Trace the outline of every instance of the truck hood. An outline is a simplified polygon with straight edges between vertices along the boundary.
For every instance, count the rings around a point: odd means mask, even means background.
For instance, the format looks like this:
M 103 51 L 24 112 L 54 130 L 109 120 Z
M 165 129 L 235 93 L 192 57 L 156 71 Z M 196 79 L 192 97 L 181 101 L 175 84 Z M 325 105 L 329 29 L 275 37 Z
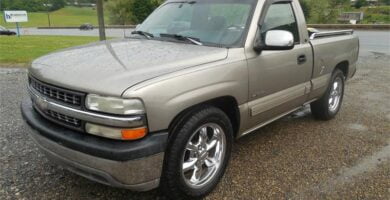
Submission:
M 220 60 L 226 59 L 228 50 L 223 48 L 200 46 L 190 44 L 176 43 L 163 41 L 132 39 L 121 39 L 95 43 L 83 46 L 67 49 L 44 56 L 34 61 L 29 70 L 30 75 L 44 82 L 61 87 L 88 93 L 94 93 L 104 95 L 119 96 L 128 88 L 138 83 L 166 74 L 192 67 Z

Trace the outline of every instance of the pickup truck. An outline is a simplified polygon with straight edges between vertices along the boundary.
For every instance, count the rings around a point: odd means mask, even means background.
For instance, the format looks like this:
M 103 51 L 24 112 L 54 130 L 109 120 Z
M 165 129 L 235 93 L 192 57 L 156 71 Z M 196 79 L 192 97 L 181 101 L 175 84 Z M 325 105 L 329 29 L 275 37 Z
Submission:
M 212 191 L 221 179 L 228 164 L 234 140 L 254 131 L 309 104 L 314 117 L 323 120 L 329 120 L 335 117 L 342 105 L 345 82 L 355 74 L 359 50 L 359 39 L 354 35 L 352 30 L 328 32 L 308 31 L 299 0 L 168 0 L 155 10 L 128 38 L 105 41 L 55 52 L 33 61 L 28 73 L 28 90 L 31 97 L 22 101 L 21 108 L 24 119 L 32 129 L 31 134 L 33 139 L 48 157 L 70 171 L 103 184 L 138 191 L 147 191 L 159 187 L 166 196 L 173 199 L 188 199 L 204 197 Z

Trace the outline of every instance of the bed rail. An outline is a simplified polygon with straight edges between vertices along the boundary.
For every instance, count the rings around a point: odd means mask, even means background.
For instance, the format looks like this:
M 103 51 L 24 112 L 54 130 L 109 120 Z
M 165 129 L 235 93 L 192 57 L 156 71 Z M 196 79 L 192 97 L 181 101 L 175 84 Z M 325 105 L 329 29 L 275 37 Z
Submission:
M 348 35 L 352 35 L 354 32 L 354 30 L 343 30 L 339 31 L 331 31 L 323 32 L 313 33 L 310 37 L 311 40 L 313 40 L 317 38 L 328 37 L 333 36 Z

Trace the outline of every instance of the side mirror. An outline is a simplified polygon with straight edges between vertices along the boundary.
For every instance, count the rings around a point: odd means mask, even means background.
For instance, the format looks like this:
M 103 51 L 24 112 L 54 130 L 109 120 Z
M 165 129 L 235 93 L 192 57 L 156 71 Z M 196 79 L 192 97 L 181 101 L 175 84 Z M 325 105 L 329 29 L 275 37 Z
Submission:
M 262 50 L 289 50 L 294 48 L 294 37 L 292 33 L 288 31 L 280 30 L 272 30 L 267 32 L 266 33 L 264 42 L 259 42 L 259 40 L 256 40 L 254 48 L 258 52 Z

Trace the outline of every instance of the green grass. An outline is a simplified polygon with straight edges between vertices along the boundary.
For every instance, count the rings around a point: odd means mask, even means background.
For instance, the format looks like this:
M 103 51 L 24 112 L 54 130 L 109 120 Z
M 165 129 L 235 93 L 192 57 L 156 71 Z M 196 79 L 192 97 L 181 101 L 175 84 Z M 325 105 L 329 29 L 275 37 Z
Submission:
M 90 23 L 94 25 L 98 25 L 96 11 L 92 8 L 66 7 L 59 10 L 50 13 L 51 26 L 55 26 L 59 27 L 64 26 L 79 26 L 84 23 Z M 37 27 L 48 26 L 48 18 L 47 13 L 43 12 L 36 12 L 34 13 L 28 13 L 29 22 L 19 24 L 23 27 Z M 3 13 L 0 13 L 0 25 L 9 28 L 14 28 L 16 24 L 12 23 L 5 23 L 3 19 Z M 107 16 L 105 21 L 108 22 L 108 18 Z
M 364 14 L 364 18 L 362 22 L 360 23 L 365 24 L 371 24 L 375 23 L 384 24 L 389 24 L 390 22 L 390 6 L 379 6 L 375 7 L 363 7 L 359 9 L 352 8 L 352 7 L 346 10 L 346 11 L 351 12 L 363 12 Z
M 26 66 L 34 59 L 51 52 L 57 50 L 64 48 L 85 44 L 93 42 L 98 41 L 98 37 L 68 36 L 21 36 L 20 38 L 12 36 L 0 36 L 0 66 Z
M 364 18 L 363 23 L 380 23 L 389 24 L 390 22 L 390 6 L 382 6 L 378 7 L 371 7 L 373 8 L 367 7 L 363 8 L 362 11 L 363 11 L 365 15 Z

